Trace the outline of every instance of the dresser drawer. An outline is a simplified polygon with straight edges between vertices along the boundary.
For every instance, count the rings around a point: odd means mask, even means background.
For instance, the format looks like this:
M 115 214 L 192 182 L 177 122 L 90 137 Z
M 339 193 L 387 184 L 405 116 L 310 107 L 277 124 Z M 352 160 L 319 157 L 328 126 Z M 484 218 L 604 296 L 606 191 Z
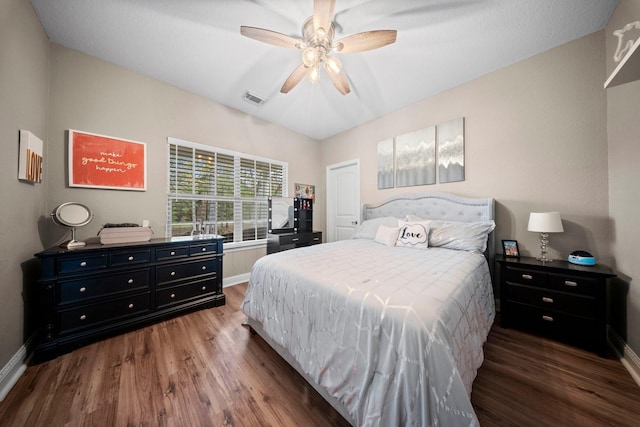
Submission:
M 57 260 L 57 271 L 61 274 L 78 273 L 84 271 L 92 271 L 98 269 L 105 268 L 107 264 L 107 255 L 92 255 L 94 256 L 74 257 L 62 258 Z
M 139 251 L 122 253 L 112 254 L 110 266 L 118 266 L 129 265 L 138 263 L 149 262 L 151 259 L 151 250 L 142 250 L 144 251 Z
M 551 310 L 587 318 L 595 318 L 596 314 L 596 306 L 595 299 L 591 297 L 570 294 L 562 292 L 558 292 L 543 288 L 519 285 L 507 282 L 509 299 L 510 302 L 515 302 L 530 305 L 545 310 Z
M 301 234 L 300 235 L 296 234 L 289 234 L 287 235 L 279 236 L 279 244 L 282 246 L 290 245 L 293 247 L 298 244 L 306 242 L 305 241 L 305 235 Z
M 156 251 L 156 257 L 157 261 L 162 261 L 172 259 L 176 259 L 186 257 L 189 255 L 189 246 L 176 246 L 174 247 L 158 249 Z
M 551 288 L 567 292 L 585 295 L 596 295 L 597 280 L 595 279 L 579 276 L 560 275 L 551 273 L 549 275 L 549 284 Z
M 505 279 L 510 282 L 528 285 L 536 285 L 547 286 L 547 274 L 548 273 L 534 270 L 523 269 L 509 266 L 505 269 L 506 275 Z
M 205 274 L 215 274 L 218 262 L 217 258 L 209 258 L 204 260 L 165 265 L 157 268 L 156 273 L 156 280 L 158 285 L 161 285 Z
M 189 251 L 189 256 L 208 254 L 217 254 L 217 243 L 209 243 L 207 244 L 194 244 L 190 246 Z
M 129 271 L 118 274 L 99 276 L 89 276 L 81 279 L 73 280 L 60 281 L 59 286 L 59 290 L 58 301 L 61 305 L 84 301 L 92 298 L 136 290 L 142 290 L 149 287 L 150 282 L 149 275 L 150 269 L 142 269 Z
M 209 278 L 202 280 L 188 283 L 184 285 L 165 288 L 157 292 L 157 306 L 160 308 L 184 302 L 193 298 L 199 298 L 209 294 L 214 294 L 217 290 L 217 284 L 215 278 Z
M 146 293 L 123 297 L 105 302 L 98 302 L 67 310 L 63 310 L 59 312 L 60 333 L 63 334 L 70 331 L 95 325 L 103 322 L 110 321 L 129 316 L 138 315 L 150 311 L 150 292 Z

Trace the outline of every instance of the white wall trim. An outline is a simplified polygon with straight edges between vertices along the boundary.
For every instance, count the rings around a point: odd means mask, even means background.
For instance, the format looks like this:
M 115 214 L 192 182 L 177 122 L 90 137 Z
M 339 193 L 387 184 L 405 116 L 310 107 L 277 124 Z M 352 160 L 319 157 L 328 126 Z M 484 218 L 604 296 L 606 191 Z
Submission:
M 26 343 L 21 346 L 16 353 L 0 371 L 0 402 L 2 402 L 12 388 L 17 382 L 27 368 L 27 359 L 28 349 L 34 338 L 33 336 L 28 339 Z
M 226 287 L 235 285 L 246 282 L 248 281 L 250 277 L 250 273 L 248 272 L 242 274 L 230 277 L 224 278 L 223 281 L 223 288 Z
M 608 330 L 608 336 L 611 343 L 611 346 L 622 364 L 627 370 L 638 386 L 640 386 L 640 358 L 617 333 L 613 328 L 609 327 Z

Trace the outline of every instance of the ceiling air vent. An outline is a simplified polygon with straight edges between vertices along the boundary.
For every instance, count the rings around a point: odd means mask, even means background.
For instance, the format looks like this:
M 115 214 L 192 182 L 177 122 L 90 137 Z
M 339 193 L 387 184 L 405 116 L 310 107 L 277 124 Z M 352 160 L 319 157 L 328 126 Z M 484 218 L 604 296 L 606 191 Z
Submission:
M 266 100 L 246 90 L 242 96 L 242 97 L 245 101 L 258 105 L 262 105 Z

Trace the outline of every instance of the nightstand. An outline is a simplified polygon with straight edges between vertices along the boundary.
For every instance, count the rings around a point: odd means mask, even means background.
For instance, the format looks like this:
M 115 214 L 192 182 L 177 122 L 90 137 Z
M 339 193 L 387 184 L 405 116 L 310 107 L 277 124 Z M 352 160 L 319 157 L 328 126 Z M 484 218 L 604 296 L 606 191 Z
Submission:
M 601 357 L 607 354 L 606 326 L 609 303 L 607 288 L 608 280 L 616 276 L 610 268 L 601 264 L 593 266 L 581 266 L 558 260 L 545 263 L 531 257 L 509 258 L 496 256 L 499 267 L 501 326 L 505 328 L 512 327 L 545 336 L 597 352 Z

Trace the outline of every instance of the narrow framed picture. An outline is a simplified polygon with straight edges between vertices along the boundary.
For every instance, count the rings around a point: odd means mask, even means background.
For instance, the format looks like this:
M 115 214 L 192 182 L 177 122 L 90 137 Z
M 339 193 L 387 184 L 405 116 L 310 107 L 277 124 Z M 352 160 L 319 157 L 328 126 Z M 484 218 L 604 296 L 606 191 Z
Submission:
M 515 240 L 502 240 L 503 250 L 504 256 L 507 257 L 513 257 L 517 258 L 521 256 L 520 255 L 517 241 Z

